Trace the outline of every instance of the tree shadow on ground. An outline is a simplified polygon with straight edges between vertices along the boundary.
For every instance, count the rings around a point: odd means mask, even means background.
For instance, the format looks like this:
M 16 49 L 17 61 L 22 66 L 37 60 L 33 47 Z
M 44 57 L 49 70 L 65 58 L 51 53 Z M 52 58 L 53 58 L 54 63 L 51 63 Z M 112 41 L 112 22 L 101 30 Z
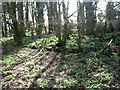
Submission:
M 32 82 L 31 83 L 33 88 L 39 88 L 39 87 L 36 83 L 38 78 L 45 79 L 43 78 L 49 77 L 43 74 L 46 73 L 50 75 L 52 72 L 53 74 L 53 70 L 54 71 L 58 68 L 59 68 L 60 63 L 61 65 L 61 61 L 62 61 L 65 54 L 65 52 L 62 52 L 60 56 L 61 58 L 60 57 L 59 61 L 57 61 L 57 57 L 56 56 L 61 53 L 59 52 L 60 53 L 53 51 L 52 52 L 52 58 L 50 62 L 49 62 L 47 66 L 40 71 L 41 73 L 41 75 L 39 76 L 35 76 Z M 55 62 L 59 62 L 59 65 L 57 67 L 53 67 Z M 53 68 L 55 69 L 53 69 L 49 71 L 49 70 L 51 67 L 52 65 Z M 53 83 L 55 79 L 51 79 L 52 81 Z M 50 72 L 47 72 L 48 71 Z
M 31 43 L 35 42 L 35 39 L 39 39 L 38 35 L 33 36 L 35 37 L 29 36 L 27 36 L 23 38 L 23 44 L 19 46 L 18 47 L 16 41 L 15 43 L 13 39 L 8 40 L 4 42 L 4 45 L 13 52 L 16 53 L 23 48 L 24 48 L 24 45 L 26 45 L 26 46 L 30 44 Z M 2 53 L 3 57 L 5 55 L 7 55 L 11 53 L 2 45 L 3 46 L 2 49 Z M 40 38 L 47 38 L 51 35 L 46 34 L 44 34 L 40 36 L 42 37 Z

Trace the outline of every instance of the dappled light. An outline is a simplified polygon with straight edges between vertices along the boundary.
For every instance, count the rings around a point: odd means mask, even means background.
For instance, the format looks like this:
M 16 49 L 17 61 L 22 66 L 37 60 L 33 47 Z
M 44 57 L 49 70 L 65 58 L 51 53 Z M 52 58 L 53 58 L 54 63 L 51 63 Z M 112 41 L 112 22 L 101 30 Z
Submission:
M 0 81 L 3 90 L 18 89 L 26 89 L 24 88 L 33 89 L 49 88 L 66 89 L 99 89 L 119 89 L 120 87 L 120 26 L 119 28 L 120 20 L 120 2 L 106 2 L 106 11 L 100 10 L 99 6 L 100 2 L 84 2 L 80 2 L 80 0 L 76 0 L 76 4 L 77 8 L 71 15 L 70 8 L 74 6 L 72 6 L 71 1 L 67 0 L 52 2 L 47 2 L 2 2 L 2 20 L 3 18 L 2 27 L 2 36 L 1 40 L 2 46 L 2 59 L 0 60 L 1 66 L 1 73 L 2 77 Z M 76 18 L 76 22 L 73 18 Z

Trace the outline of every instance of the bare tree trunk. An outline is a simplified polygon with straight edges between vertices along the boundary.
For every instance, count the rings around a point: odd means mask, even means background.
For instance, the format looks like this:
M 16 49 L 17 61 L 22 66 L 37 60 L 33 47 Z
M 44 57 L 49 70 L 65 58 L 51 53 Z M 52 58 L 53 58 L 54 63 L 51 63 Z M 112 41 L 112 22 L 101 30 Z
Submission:
M 58 2 L 58 6 L 59 10 L 58 15 L 58 34 L 59 42 L 61 42 L 61 15 L 60 6 L 60 2 Z
M 79 10 L 80 6 L 80 1 L 78 0 L 77 3 L 78 12 L 77 15 L 78 13 L 77 17 L 77 21 L 78 27 L 77 25 L 78 31 L 78 43 L 79 49 L 81 52 L 81 47 L 80 42 L 81 44 L 80 37 L 81 39 L 81 34 L 80 29 L 81 31 L 81 26 L 80 13 L 80 8 Z
M 4 25 L 3 29 L 4 31 L 4 37 L 7 37 L 7 27 L 6 16 L 5 5 L 4 6 L 5 2 L 4 1 L 3 6 L 3 15 Z
M 96 23 L 96 18 L 95 11 L 96 9 L 95 8 L 96 6 L 95 5 L 97 4 L 93 5 L 93 2 L 86 2 L 86 6 L 85 4 L 86 10 L 86 30 L 87 34 L 92 35 L 90 34 L 94 34 L 95 27 Z
M 35 17 L 34 12 L 34 2 L 31 4 L 32 8 L 32 26 L 31 33 L 32 37 L 34 37 L 34 33 L 33 30 L 35 29 L 34 26 L 34 15 Z
M 79 11 L 80 15 L 80 22 L 81 22 L 80 27 L 81 31 L 80 29 L 81 34 L 85 34 L 85 26 L 84 28 L 85 24 L 85 20 L 84 17 L 85 19 L 84 14 L 84 3 L 79 3 L 79 8 L 81 8 L 81 11 Z
M 25 31 L 24 28 L 25 30 L 24 25 L 24 21 L 23 16 L 24 18 L 23 13 L 23 2 L 18 2 L 18 15 L 19 25 L 20 31 L 23 37 L 24 35 L 25 37 Z
M 53 21 L 54 23 L 53 16 L 54 13 L 53 8 L 53 2 L 48 2 L 47 4 L 48 16 L 48 23 L 49 33 L 53 32 L 54 28 Z
M 64 24 L 63 37 L 62 39 L 64 43 L 65 46 L 66 44 L 67 37 L 68 25 L 68 17 L 67 19 L 68 15 L 67 10 L 65 6 L 65 2 L 63 2 L 63 14 L 64 20 Z
M 26 2 L 26 6 L 25 10 L 26 10 L 25 14 L 26 24 L 26 30 L 30 31 L 29 30 L 29 24 L 28 26 L 29 22 L 29 13 L 28 6 L 28 2 Z
M 3 21 L 2 24 L 2 37 L 6 36 L 4 34 L 4 32 Z
M 11 2 L 11 11 L 13 12 L 10 13 L 13 18 L 12 17 L 13 26 L 13 30 L 14 36 L 13 34 L 14 37 L 15 42 L 16 41 L 18 45 L 21 45 L 22 43 L 22 37 L 19 26 L 18 27 L 18 23 L 16 19 L 16 2 Z
M 55 13 L 54 18 L 54 27 L 57 38 L 58 36 L 58 15 L 57 6 L 57 2 L 54 2 L 54 13 L 55 11 L 54 15 Z
M 44 22 L 44 16 L 43 12 L 44 4 L 43 2 L 37 2 L 36 5 L 38 15 L 37 16 L 37 25 L 38 23 L 37 33 L 39 36 L 40 39 L 40 36 L 42 33 Z
M 47 34 L 47 29 L 44 23 L 45 34 Z

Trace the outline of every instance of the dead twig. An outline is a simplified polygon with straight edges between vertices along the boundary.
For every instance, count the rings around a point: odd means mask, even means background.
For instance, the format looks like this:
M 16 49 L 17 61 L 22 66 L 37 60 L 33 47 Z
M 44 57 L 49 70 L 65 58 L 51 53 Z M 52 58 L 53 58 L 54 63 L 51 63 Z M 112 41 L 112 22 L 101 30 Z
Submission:
M 1 41 L 3 46 L 12 54 L 17 57 L 23 60 L 25 60 L 23 58 L 13 52 L 4 44 L 2 40 L 0 40 Z

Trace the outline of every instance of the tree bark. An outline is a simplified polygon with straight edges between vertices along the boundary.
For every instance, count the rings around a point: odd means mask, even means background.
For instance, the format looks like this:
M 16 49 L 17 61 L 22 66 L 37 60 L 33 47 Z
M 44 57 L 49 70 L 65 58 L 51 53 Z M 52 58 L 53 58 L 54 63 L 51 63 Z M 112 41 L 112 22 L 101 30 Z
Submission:
M 25 37 L 25 30 L 24 24 L 24 20 L 23 16 L 24 18 L 23 13 L 23 2 L 18 2 L 18 17 L 19 23 L 20 31 L 23 37 L 24 35 Z
M 25 18 L 26 24 L 25 22 L 26 28 L 26 30 L 30 31 L 29 30 L 29 24 L 28 26 L 29 22 L 29 13 L 28 6 L 28 2 L 26 2 L 26 5 L 25 10 L 26 10 L 25 14 Z
M 11 2 L 11 13 L 10 13 L 13 18 L 12 17 L 13 26 L 13 30 L 14 36 L 13 34 L 14 38 L 14 39 L 17 43 L 17 45 L 21 45 L 22 43 L 22 36 L 20 31 L 20 27 L 19 29 L 18 26 L 19 28 L 18 23 L 16 19 L 16 2 Z
M 53 16 L 54 12 L 53 9 L 53 2 L 48 2 L 47 5 L 48 17 L 48 23 L 49 33 L 51 33 L 54 29 L 54 25 L 53 24 L 54 20 L 53 22 Z
M 68 17 L 67 8 L 65 6 L 65 2 L 63 2 L 63 14 L 64 20 L 64 24 L 63 37 L 62 39 L 64 43 L 65 46 L 66 44 L 67 37 L 68 25 Z
M 4 22 L 3 20 L 4 24 L 4 28 L 3 26 L 4 33 L 4 37 L 7 37 L 7 27 L 6 16 L 5 5 L 5 1 L 3 4 L 3 18 Z
M 40 39 L 40 36 L 42 33 L 44 22 L 44 16 L 43 12 L 44 4 L 43 2 L 37 2 L 36 5 L 38 15 L 37 16 L 37 25 L 38 23 L 37 32 L 37 36 L 38 34 Z
M 93 2 L 85 2 L 88 4 L 85 5 L 86 9 L 86 31 L 88 35 L 94 34 L 95 27 L 96 21 L 96 16 L 95 18 L 96 14 L 95 16 L 95 10 L 97 10 L 93 7 L 95 7 L 93 4 Z

